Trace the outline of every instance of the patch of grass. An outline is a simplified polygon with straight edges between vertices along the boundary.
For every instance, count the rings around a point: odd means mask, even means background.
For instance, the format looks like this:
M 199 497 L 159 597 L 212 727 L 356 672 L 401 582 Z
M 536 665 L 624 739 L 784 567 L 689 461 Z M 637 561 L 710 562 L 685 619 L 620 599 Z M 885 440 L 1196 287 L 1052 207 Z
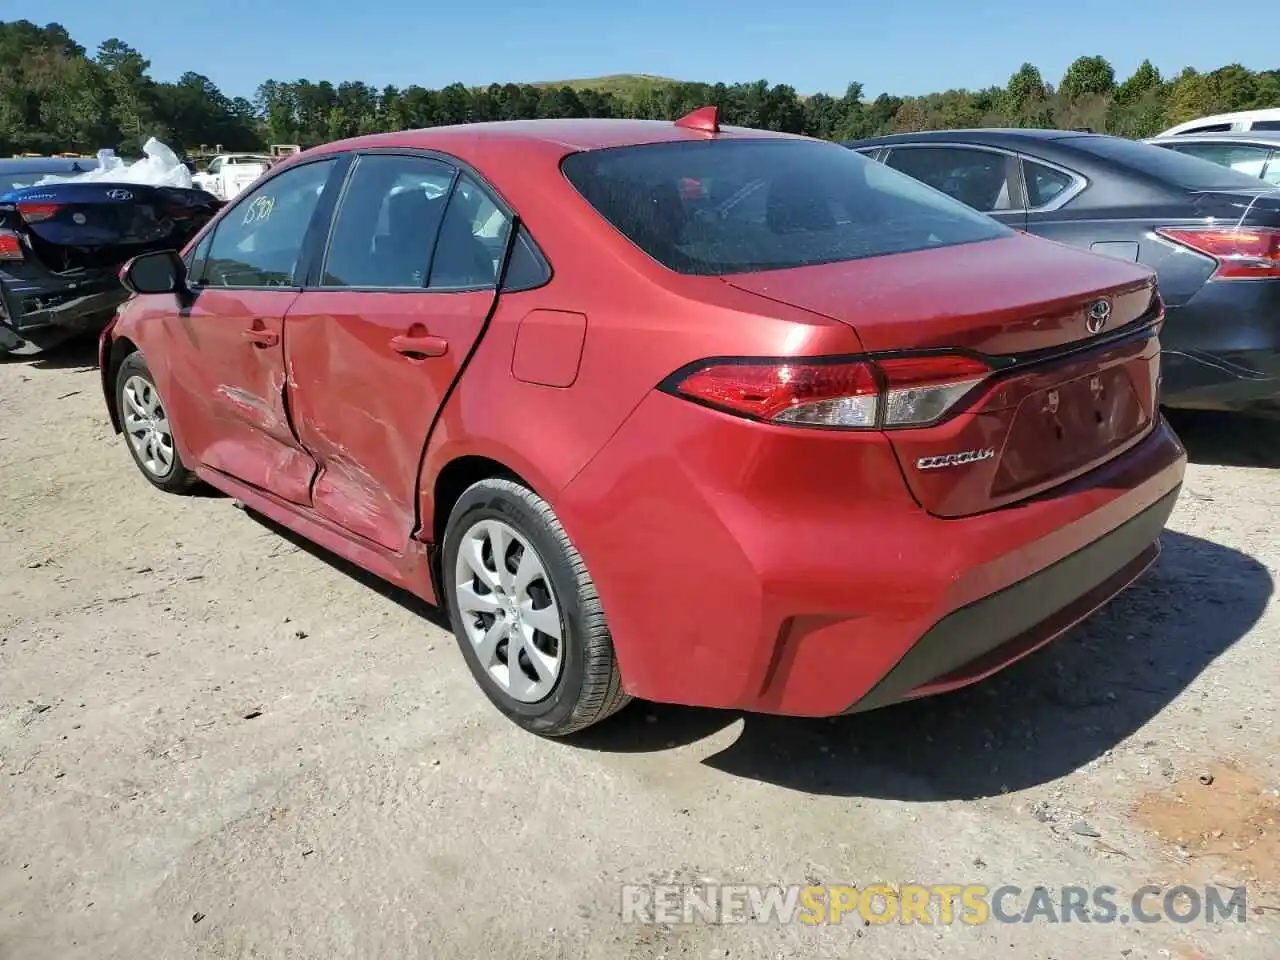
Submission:
M 683 81 L 660 76 L 643 74 L 617 74 L 598 77 L 534 82 L 533 86 L 559 89 L 566 86 L 576 91 L 591 89 L 604 94 L 608 93 L 620 98 L 632 98 L 646 91 L 672 86 Z

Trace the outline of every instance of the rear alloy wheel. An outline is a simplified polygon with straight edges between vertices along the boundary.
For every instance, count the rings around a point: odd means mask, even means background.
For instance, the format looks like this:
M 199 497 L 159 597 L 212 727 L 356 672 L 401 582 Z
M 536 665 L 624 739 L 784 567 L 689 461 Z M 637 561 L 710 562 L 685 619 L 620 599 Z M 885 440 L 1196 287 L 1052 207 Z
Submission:
M 135 462 L 148 481 L 161 490 L 178 493 L 194 486 L 198 479 L 183 464 L 174 441 L 173 429 L 161 400 L 153 378 L 140 352 L 134 352 L 124 360 L 117 374 L 116 385 L 117 409 L 123 433 Z
M 488 479 L 469 487 L 454 507 L 444 539 L 441 580 L 454 632 L 469 666 L 487 696 L 505 715 L 527 730 L 547 737 L 569 734 L 601 720 L 621 709 L 629 700 L 622 687 L 612 643 L 596 592 L 581 558 L 547 503 L 523 485 L 504 479 Z

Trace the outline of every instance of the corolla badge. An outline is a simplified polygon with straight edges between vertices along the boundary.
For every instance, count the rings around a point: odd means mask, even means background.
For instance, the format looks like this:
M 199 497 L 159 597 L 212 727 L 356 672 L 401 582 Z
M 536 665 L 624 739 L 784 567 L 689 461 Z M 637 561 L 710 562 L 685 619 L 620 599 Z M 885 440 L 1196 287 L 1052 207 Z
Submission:
M 1090 305 L 1086 320 L 1086 329 L 1091 334 L 1096 334 L 1102 331 L 1110 317 L 1112 309 L 1110 303 L 1105 300 L 1097 300 Z
M 994 448 L 983 448 L 918 459 L 916 463 L 917 469 L 926 470 L 960 466 L 983 461 L 993 458 L 996 454 Z
M 123 189 L 111 189 L 106 192 L 106 195 L 109 199 L 117 201 L 127 201 L 132 199 L 133 195 L 130 191 Z

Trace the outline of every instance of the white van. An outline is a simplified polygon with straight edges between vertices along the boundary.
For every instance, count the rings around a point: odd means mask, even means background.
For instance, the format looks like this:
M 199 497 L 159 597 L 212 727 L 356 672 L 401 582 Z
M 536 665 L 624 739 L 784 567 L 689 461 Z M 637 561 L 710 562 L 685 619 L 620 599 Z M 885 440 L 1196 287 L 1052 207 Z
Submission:
M 1217 133 L 1231 131 L 1280 131 L 1280 108 L 1261 109 L 1235 112 L 1205 117 L 1179 124 L 1158 135 L 1162 137 L 1195 133 Z

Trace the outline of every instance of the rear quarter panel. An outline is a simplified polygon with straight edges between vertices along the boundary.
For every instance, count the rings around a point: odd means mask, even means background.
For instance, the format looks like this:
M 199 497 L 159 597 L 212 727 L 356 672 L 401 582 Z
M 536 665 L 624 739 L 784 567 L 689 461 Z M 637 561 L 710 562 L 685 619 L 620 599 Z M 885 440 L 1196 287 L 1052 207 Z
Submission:
M 1071 210 L 1069 204 L 1067 209 L 1047 214 L 1028 214 L 1027 230 L 1033 234 L 1071 246 L 1089 250 L 1097 243 L 1131 243 L 1137 246 L 1137 261 L 1157 271 L 1159 289 L 1167 307 L 1176 308 L 1192 297 L 1208 279 L 1214 268 L 1212 261 L 1164 241 L 1155 235 L 1155 228 L 1193 222 L 1183 209 L 1172 208 L 1165 210 L 1135 210 L 1122 208 Z

